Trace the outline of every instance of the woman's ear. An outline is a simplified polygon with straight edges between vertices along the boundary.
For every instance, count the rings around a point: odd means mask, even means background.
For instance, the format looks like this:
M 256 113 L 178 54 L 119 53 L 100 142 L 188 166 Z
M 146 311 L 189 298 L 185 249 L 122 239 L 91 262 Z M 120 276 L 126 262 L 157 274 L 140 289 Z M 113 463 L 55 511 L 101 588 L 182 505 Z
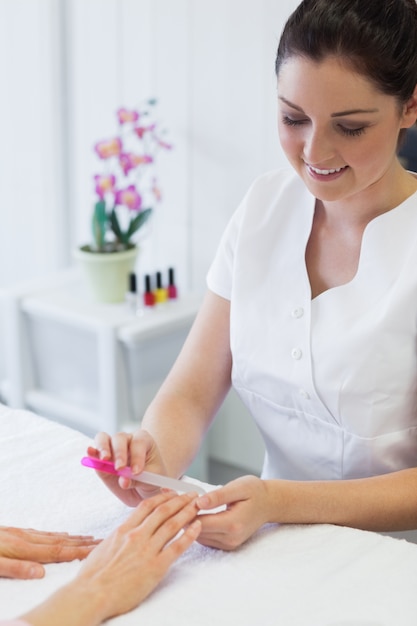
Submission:
M 413 94 L 409 100 L 405 104 L 403 109 L 402 124 L 402 128 L 409 128 L 415 124 L 417 120 L 417 84 L 413 93 Z

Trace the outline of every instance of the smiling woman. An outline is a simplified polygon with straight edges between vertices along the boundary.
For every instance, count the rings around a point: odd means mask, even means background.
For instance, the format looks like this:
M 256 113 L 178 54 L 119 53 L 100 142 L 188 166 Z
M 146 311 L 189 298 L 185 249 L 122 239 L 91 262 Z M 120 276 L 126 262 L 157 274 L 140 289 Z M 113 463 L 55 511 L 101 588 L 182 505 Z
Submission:
M 97 456 L 117 461 L 118 467 L 129 466 L 180 477 L 197 451 L 231 383 L 253 416 L 267 446 L 262 477 L 245 476 L 199 498 L 196 505 L 207 510 L 227 504 L 227 511 L 202 517 L 201 544 L 230 550 L 244 543 L 263 523 L 329 523 L 371 530 L 395 532 L 417 529 L 417 350 L 417 175 L 404 169 L 396 155 L 400 138 L 417 120 L 417 4 L 412 0 L 303 0 L 285 25 L 276 56 L 280 141 L 292 168 L 266 173 L 254 182 L 228 225 L 207 276 L 208 294 L 177 362 L 143 418 L 143 429 L 134 434 L 96 435 Z M 126 504 L 141 500 L 140 493 L 131 482 L 113 477 L 106 483 Z

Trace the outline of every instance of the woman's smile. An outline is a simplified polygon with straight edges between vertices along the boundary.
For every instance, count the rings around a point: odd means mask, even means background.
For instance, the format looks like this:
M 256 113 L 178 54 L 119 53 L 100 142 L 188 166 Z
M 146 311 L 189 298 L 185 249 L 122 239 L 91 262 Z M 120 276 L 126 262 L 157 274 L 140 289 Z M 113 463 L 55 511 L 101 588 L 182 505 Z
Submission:
M 323 180 L 327 182 L 339 177 L 339 175 L 344 173 L 348 166 L 345 166 L 336 168 L 324 169 L 318 168 L 306 163 L 307 170 L 311 176 L 317 180 Z

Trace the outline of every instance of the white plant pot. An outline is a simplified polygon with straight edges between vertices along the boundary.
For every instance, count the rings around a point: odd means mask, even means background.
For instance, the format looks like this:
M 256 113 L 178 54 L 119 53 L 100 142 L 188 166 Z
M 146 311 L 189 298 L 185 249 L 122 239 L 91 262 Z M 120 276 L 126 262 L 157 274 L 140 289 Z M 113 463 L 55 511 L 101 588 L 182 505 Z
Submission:
M 93 252 L 81 248 L 77 248 L 74 252 L 74 257 L 81 267 L 86 280 L 87 285 L 96 301 L 106 303 L 115 303 L 124 301 L 126 292 L 128 291 L 128 279 L 129 275 L 134 269 L 136 260 L 139 250 L 136 245 L 130 249 L 116 252 L 101 253 Z

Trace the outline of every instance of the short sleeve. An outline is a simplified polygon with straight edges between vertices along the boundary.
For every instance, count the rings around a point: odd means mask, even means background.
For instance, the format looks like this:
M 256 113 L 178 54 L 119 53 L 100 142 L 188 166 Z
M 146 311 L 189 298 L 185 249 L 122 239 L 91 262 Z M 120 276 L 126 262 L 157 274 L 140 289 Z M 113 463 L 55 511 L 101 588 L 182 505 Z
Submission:
M 240 242 L 248 239 L 253 240 L 254 231 L 258 231 L 260 223 L 264 220 L 269 219 L 268 211 L 275 211 L 276 198 L 279 197 L 280 191 L 291 178 L 286 170 L 277 170 L 279 171 L 268 172 L 258 177 L 249 188 L 241 203 L 232 216 L 224 232 L 211 265 L 207 274 L 206 280 L 208 288 L 218 295 L 231 301 L 235 274 L 237 270 Z M 257 244 L 262 255 L 263 241 L 259 240 Z
M 209 289 L 218 295 L 230 301 L 231 297 L 234 254 L 237 237 L 239 229 L 239 208 L 234 214 L 228 224 L 223 234 L 214 258 L 207 275 L 207 285 Z

